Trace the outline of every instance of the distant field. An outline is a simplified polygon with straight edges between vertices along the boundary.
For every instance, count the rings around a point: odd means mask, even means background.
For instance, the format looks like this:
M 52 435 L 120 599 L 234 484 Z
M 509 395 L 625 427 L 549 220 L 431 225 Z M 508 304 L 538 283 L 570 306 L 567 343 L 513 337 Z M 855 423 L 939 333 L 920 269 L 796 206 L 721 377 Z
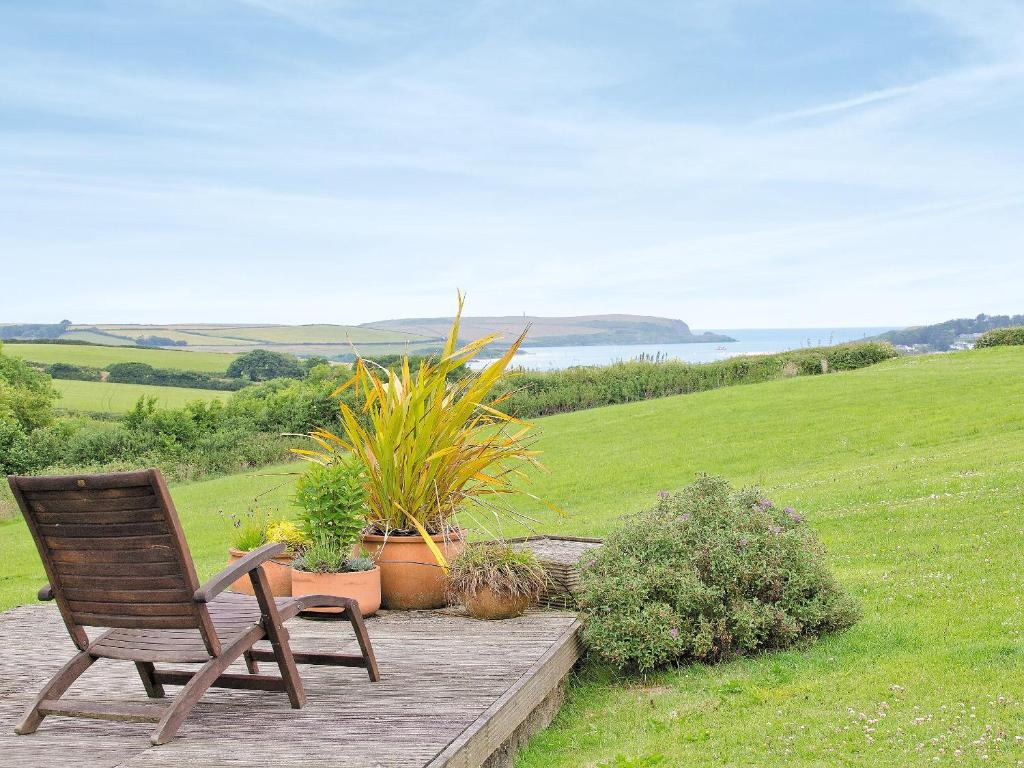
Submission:
M 203 325 L 185 325 L 151 326 L 125 325 L 107 325 L 91 326 L 102 331 L 133 340 L 140 336 L 154 335 L 185 341 L 191 346 L 253 344 L 285 345 L 308 344 L 344 344 L 350 340 L 355 343 L 399 343 L 422 340 L 421 336 L 402 331 L 375 329 L 356 326 L 327 324 L 291 325 Z M 73 331 L 77 333 L 89 332 L 84 330 Z
M 219 353 L 95 346 L 50 344 L 4 344 L 3 353 L 38 363 L 49 364 L 59 362 L 102 368 L 114 363 L 125 362 L 144 362 L 155 367 L 211 373 L 225 372 L 235 355 Z
M 198 389 L 129 384 L 64 380 L 54 380 L 54 385 L 63 395 L 57 403 L 58 408 L 94 413 L 123 413 L 129 411 L 142 396 L 156 397 L 158 406 L 172 408 L 180 407 L 191 401 L 200 400 L 208 401 L 216 399 L 224 400 L 233 393 Z

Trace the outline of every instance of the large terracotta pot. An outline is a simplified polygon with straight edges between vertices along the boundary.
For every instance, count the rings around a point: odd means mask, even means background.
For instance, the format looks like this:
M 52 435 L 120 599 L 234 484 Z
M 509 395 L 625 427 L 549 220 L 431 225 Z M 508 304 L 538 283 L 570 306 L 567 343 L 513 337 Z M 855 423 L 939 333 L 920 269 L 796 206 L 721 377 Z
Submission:
M 261 566 L 268 579 L 273 595 L 279 597 L 292 596 L 292 572 L 291 563 L 294 555 L 286 554 L 275 557 Z M 249 575 L 246 575 L 232 583 L 229 589 L 234 592 L 255 595 Z M 229 550 L 229 566 L 248 553 L 233 548 Z
M 334 573 L 321 573 L 293 570 L 292 579 L 292 596 L 299 596 L 317 594 L 352 598 L 357 601 L 361 614 L 365 617 L 375 614 L 381 605 L 381 567 L 376 567 L 369 571 Z M 343 609 L 334 607 L 309 608 L 309 611 L 319 613 L 338 613 Z
M 446 577 L 423 538 L 419 536 L 379 535 L 363 534 L 362 541 L 369 554 L 380 565 L 383 606 L 390 609 L 410 610 L 438 608 L 446 605 Z M 465 530 L 460 529 L 448 533 L 446 537 L 440 533 L 431 537 L 449 562 L 465 548 Z
M 469 613 L 475 618 L 488 620 L 513 618 L 522 615 L 532 601 L 532 595 L 511 595 L 494 592 L 490 587 L 485 586 L 478 589 L 474 595 L 463 594 L 463 601 Z

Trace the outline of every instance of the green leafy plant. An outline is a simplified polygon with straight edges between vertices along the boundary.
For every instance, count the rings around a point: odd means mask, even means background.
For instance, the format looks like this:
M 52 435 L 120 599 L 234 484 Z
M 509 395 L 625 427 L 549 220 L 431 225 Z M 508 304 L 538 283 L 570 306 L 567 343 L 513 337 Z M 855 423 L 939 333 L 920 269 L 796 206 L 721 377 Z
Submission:
M 348 552 L 356 542 L 365 524 L 366 508 L 366 493 L 363 483 L 363 467 L 359 462 L 348 459 L 339 458 L 331 464 L 314 464 L 299 477 L 294 501 L 302 508 L 299 517 L 305 537 L 313 543 L 332 546 Z
M 580 606 L 584 614 L 584 640 L 595 654 L 621 670 L 645 672 L 658 667 L 689 661 L 715 661 L 771 648 L 785 648 L 797 642 L 852 625 L 858 617 L 857 605 L 840 587 L 826 566 L 822 547 L 800 514 L 788 507 L 779 509 L 755 487 L 736 491 L 722 478 L 704 476 L 677 494 L 662 493 L 654 508 L 628 519 L 585 564 L 581 574 Z
M 268 543 L 267 530 L 271 520 L 269 513 L 253 506 L 243 513 L 231 513 L 226 516 L 232 526 L 231 545 L 234 549 L 244 552 L 252 551 L 267 543 Z
M 359 572 L 372 570 L 376 565 L 371 559 L 364 557 L 350 557 L 350 549 L 342 548 L 337 541 L 327 538 L 312 541 L 293 562 L 292 567 L 299 571 L 321 573 Z
M 362 397 L 369 426 L 364 426 L 346 403 L 341 402 L 343 437 L 322 429 L 310 434 L 323 450 L 294 450 L 298 454 L 325 465 L 334 462 L 339 455 L 350 454 L 365 466 L 369 524 L 378 533 L 417 533 L 424 538 L 438 564 L 447 568 L 446 558 L 430 536 L 453 528 L 455 515 L 472 503 L 495 513 L 517 514 L 492 502 L 501 495 L 522 492 L 516 481 L 524 477 L 521 467 L 538 465 L 536 452 L 524 441 L 532 427 L 498 410 L 503 397 L 486 402 L 525 337 L 525 332 L 498 358 L 477 374 L 450 380 L 450 375 L 499 337 L 496 333 L 458 347 L 460 321 L 464 299 L 460 293 L 457 313 L 440 359 L 422 361 L 414 375 L 406 356 L 402 361 L 401 370 L 390 373 L 362 358 L 356 362 L 354 377 L 337 392 L 354 386 Z
M 486 587 L 499 594 L 514 596 L 528 595 L 535 601 L 546 582 L 546 575 L 535 554 L 529 550 L 517 550 L 507 544 L 472 544 L 453 560 L 450 570 L 449 592 L 456 600 L 463 596 L 475 596 L 479 589 Z

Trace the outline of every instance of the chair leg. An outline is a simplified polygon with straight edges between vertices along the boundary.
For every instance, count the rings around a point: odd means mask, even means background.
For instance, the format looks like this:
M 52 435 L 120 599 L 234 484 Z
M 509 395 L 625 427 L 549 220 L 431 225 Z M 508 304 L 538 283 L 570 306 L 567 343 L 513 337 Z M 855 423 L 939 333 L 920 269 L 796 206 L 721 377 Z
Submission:
M 72 658 L 44 687 L 37 696 L 23 718 L 15 728 L 15 732 L 21 735 L 30 734 L 36 731 L 45 715 L 39 713 L 39 706 L 44 700 L 59 699 L 78 678 L 93 664 L 96 658 L 83 650 Z
M 345 609 L 351 624 L 365 662 L 370 682 L 378 682 L 381 678 L 374 654 L 361 613 L 358 607 L 354 605 L 350 605 Z
M 173 739 L 186 717 L 212 684 L 237 658 L 250 649 L 253 644 L 264 636 L 264 628 L 254 627 L 234 642 L 219 655 L 208 662 L 187 682 L 164 713 L 151 737 L 152 745 L 161 745 Z
M 252 654 L 251 650 L 245 652 L 243 655 L 248 673 L 254 675 L 259 674 L 259 668 L 258 663 Z
M 166 695 L 162 684 L 158 682 L 155 676 L 155 668 L 153 662 L 146 662 L 136 661 L 135 664 L 147 694 L 151 698 L 162 698 Z
M 262 568 L 257 568 L 249 574 L 261 612 L 263 624 L 268 639 L 272 647 L 292 708 L 301 709 L 305 703 L 305 691 L 288 640 L 288 633 L 283 625 L 280 614 L 277 609 L 267 577 Z

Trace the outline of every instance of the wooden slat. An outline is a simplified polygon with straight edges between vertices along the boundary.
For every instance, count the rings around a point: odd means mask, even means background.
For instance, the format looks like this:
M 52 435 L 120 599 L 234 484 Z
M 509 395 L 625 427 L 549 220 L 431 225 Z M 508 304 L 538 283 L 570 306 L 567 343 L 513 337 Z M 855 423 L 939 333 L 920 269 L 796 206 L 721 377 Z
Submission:
M 153 488 L 148 482 L 137 485 L 111 487 L 103 489 L 95 488 L 82 488 L 76 487 L 58 490 L 36 490 L 26 489 L 25 493 L 27 498 L 42 502 L 60 499 L 82 500 L 101 499 L 118 499 L 153 495 Z
M 69 587 L 65 584 L 64 595 L 73 604 L 85 602 L 116 603 L 169 603 L 192 604 L 191 594 L 183 588 L 159 589 L 121 589 L 100 587 L 86 589 Z
M 151 494 L 147 496 L 105 499 L 63 499 L 56 497 L 46 501 L 28 500 L 28 504 L 34 512 L 66 514 L 70 516 L 101 511 L 121 511 L 142 510 L 159 508 L 159 503 L 156 497 Z
M 106 550 L 118 550 L 134 552 L 140 550 L 159 550 L 173 554 L 173 538 L 169 535 L 146 535 L 137 536 L 83 537 L 43 536 L 43 540 L 52 551 L 84 551 L 90 555 L 95 552 L 102 552 Z
M 98 562 L 94 559 L 87 559 L 80 562 L 55 562 L 57 572 L 62 579 L 68 576 L 87 576 L 91 577 L 110 576 L 123 576 L 127 578 L 138 578 L 152 576 L 177 576 L 183 580 L 180 563 L 173 560 L 166 560 L 162 562 L 132 562 L 130 569 L 126 567 L 125 562 Z
M 213 687 L 249 690 L 285 691 L 285 682 L 280 676 L 225 673 L 219 676 L 211 685 Z M 195 674 L 189 671 L 173 670 L 156 670 L 155 675 L 156 681 L 162 684 L 177 685 L 186 685 Z
M 76 615 L 80 613 L 103 615 L 131 617 L 182 616 L 195 616 L 195 608 L 194 604 L 178 602 L 166 603 L 110 602 L 79 601 L 69 598 L 68 603 L 71 609 Z
M 55 550 L 50 553 L 52 560 L 57 563 L 81 563 L 85 564 L 100 563 L 117 563 L 134 565 L 138 563 L 173 563 L 178 566 L 177 570 L 180 571 L 180 565 L 174 550 L 167 547 L 125 551 L 121 550 L 94 550 L 90 551 L 74 550 Z M 124 574 L 137 573 L 134 567 L 124 569 Z
M 63 588 L 67 593 L 71 594 L 72 590 L 84 591 L 99 590 L 121 590 L 125 591 L 144 590 L 152 591 L 166 589 L 179 590 L 190 597 L 184 586 L 184 580 L 180 575 L 158 576 L 140 576 L 101 575 L 89 576 L 61 575 L 60 582 Z
M 127 523 L 99 523 L 90 521 L 83 523 L 73 523 L 45 524 L 40 521 L 39 530 L 42 535 L 46 537 L 79 538 L 91 538 L 133 536 L 169 536 L 168 527 L 162 522 L 155 522 L 131 521 Z
M 195 616 L 113 616 L 105 614 L 94 614 L 75 611 L 74 616 L 78 623 L 84 626 L 107 627 L 142 628 L 160 629 L 187 628 L 197 628 L 197 622 Z
M 166 518 L 165 512 L 158 508 L 143 508 L 145 509 L 113 510 L 108 509 L 70 512 L 35 512 L 35 516 L 41 526 L 62 524 L 89 525 L 158 522 L 163 522 Z
M 146 486 L 151 482 L 151 475 L 149 470 L 138 470 L 127 472 L 84 475 L 21 477 L 18 481 L 23 491 L 29 492 L 52 491 L 75 491 L 82 490 L 119 489 L 127 487 Z
M 166 708 L 165 706 L 146 704 L 129 704 L 117 702 L 93 702 L 69 700 L 51 700 L 43 700 L 40 710 L 43 714 L 93 719 L 134 722 L 159 722 Z

